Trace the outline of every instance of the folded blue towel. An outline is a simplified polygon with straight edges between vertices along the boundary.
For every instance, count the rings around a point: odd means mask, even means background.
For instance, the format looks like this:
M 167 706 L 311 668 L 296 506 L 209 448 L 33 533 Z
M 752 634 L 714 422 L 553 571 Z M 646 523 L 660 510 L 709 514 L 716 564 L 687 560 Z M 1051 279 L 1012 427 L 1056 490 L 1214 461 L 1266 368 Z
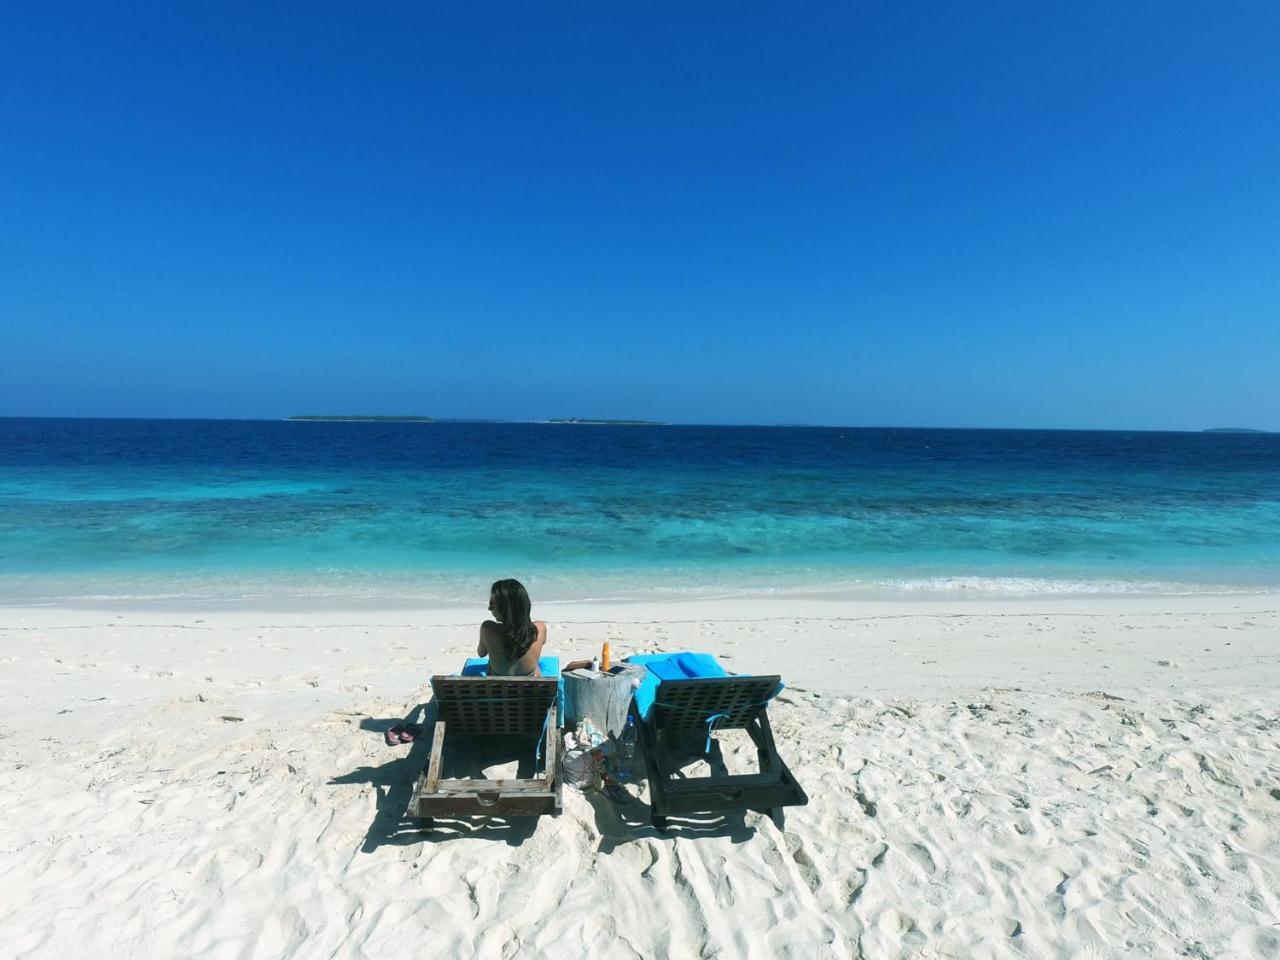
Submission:
M 628 658 L 628 662 L 644 665 L 652 673 L 663 679 L 711 678 L 729 676 L 714 657 L 710 654 L 690 652 L 681 652 L 673 654 L 663 654 L 635 655 Z
M 557 696 L 557 714 L 560 723 L 564 723 L 564 697 L 563 680 L 561 676 L 559 659 L 555 656 L 544 656 L 539 658 L 538 664 L 541 676 L 545 678 L 555 678 L 559 680 Z M 460 675 L 466 677 L 488 677 L 488 657 L 481 658 L 468 658 L 465 662 Z

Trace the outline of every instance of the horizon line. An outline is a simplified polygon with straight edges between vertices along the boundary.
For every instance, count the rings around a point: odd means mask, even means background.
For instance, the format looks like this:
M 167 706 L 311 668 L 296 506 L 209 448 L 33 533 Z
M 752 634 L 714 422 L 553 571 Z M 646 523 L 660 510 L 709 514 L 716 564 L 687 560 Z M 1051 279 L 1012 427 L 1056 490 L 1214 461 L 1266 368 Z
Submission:
M 1159 428 L 1093 427 L 933 426 L 904 425 L 832 424 L 794 422 L 774 423 L 727 423 L 641 420 L 637 418 L 533 418 L 529 419 L 446 417 L 435 417 L 417 420 L 392 418 L 380 422 L 392 422 L 426 424 L 522 424 L 556 426 L 700 427 L 739 428 L 857 430 L 982 430 L 1016 432 L 1090 432 L 1199 434 L 1203 433 L 1276 434 L 1275 430 L 1246 427 Z M 68 420 L 210 422 L 258 422 L 359 423 L 368 421 L 336 419 L 301 420 L 288 416 L 270 417 L 114 416 L 21 415 L 0 414 L 0 420 Z M 570 423 L 572 419 L 610 421 L 602 423 Z

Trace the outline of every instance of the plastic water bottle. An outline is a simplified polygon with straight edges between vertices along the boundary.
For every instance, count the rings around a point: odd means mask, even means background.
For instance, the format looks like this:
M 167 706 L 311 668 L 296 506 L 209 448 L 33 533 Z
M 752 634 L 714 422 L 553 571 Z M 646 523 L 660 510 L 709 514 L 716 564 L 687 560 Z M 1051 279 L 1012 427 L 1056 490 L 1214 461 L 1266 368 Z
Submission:
M 617 768 L 619 779 L 625 781 L 631 779 L 633 772 L 637 733 L 634 716 L 628 713 L 625 727 L 619 739 L 619 754 L 617 760 Z

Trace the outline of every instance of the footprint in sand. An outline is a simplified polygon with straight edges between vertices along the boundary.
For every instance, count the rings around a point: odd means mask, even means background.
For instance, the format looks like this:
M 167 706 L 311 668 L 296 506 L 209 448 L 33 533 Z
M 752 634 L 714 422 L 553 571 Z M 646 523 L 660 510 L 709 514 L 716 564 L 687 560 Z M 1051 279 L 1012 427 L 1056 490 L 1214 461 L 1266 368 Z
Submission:
M 913 842 L 905 845 L 902 851 L 928 875 L 932 875 L 936 870 L 936 864 L 930 852 L 925 846 Z

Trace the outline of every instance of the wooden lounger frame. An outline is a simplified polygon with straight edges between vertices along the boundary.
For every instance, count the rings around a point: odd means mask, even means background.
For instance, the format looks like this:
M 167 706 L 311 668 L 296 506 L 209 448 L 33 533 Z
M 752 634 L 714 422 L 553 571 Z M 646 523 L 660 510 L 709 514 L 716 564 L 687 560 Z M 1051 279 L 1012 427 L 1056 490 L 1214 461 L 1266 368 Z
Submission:
M 416 785 L 408 814 L 428 821 L 437 816 L 534 816 L 561 813 L 561 785 L 557 770 L 558 721 L 557 712 L 558 679 L 534 677 L 468 677 L 436 675 L 431 680 L 437 712 L 429 761 Z M 475 735 L 529 735 L 531 750 L 543 741 L 543 775 L 532 779 L 485 780 L 481 779 L 441 779 L 441 768 L 446 730 Z
M 664 680 L 659 684 L 648 721 L 640 724 L 649 782 L 653 827 L 665 831 L 669 814 L 708 813 L 753 809 L 769 814 L 780 828 L 783 824 L 782 807 L 808 804 L 806 795 L 777 752 L 767 713 L 767 703 L 779 687 L 780 676 L 761 676 Z M 677 767 L 671 741 L 677 733 L 705 737 L 719 729 L 745 729 L 756 746 L 760 773 L 672 779 Z

